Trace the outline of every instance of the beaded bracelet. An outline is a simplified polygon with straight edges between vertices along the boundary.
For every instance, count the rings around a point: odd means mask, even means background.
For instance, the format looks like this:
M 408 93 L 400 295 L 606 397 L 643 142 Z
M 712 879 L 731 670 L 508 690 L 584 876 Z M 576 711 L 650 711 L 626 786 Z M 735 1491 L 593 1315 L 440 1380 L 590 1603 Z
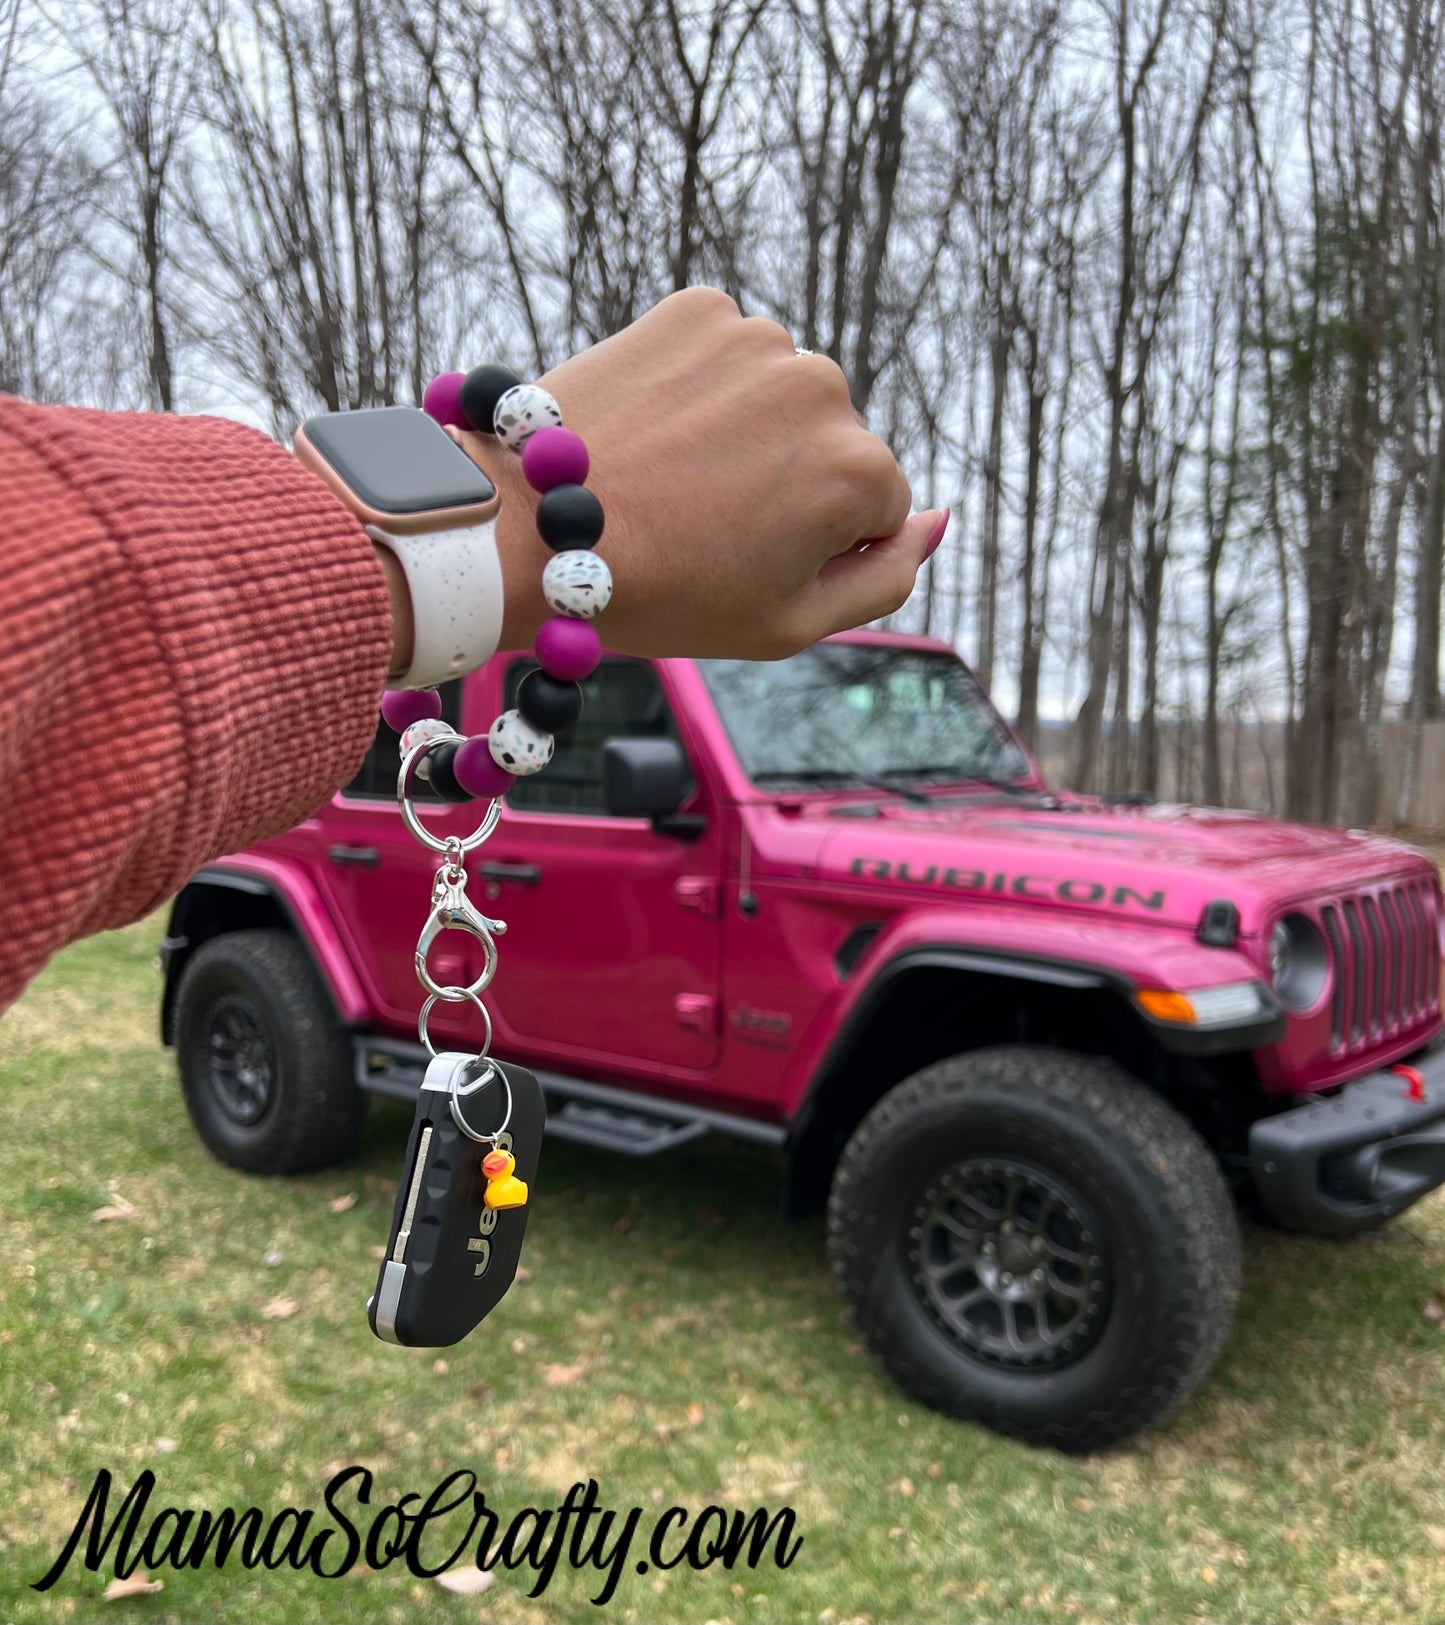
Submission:
M 575 723 L 583 708 L 580 682 L 597 669 L 602 642 L 591 622 L 610 602 L 613 581 L 606 564 L 594 551 L 606 523 L 601 503 L 585 485 L 591 462 L 583 439 L 563 425 L 557 401 L 537 384 L 524 384 L 504 366 L 484 365 L 466 373 L 445 373 L 431 380 L 423 395 L 423 409 L 444 427 L 490 432 L 520 456 L 524 479 L 542 495 L 535 514 L 538 533 L 553 553 L 542 575 L 543 594 L 554 615 L 540 627 L 533 650 L 540 669 L 522 679 L 515 706 L 497 717 L 486 735 L 440 742 L 418 769 L 445 800 L 504 796 L 514 778 L 537 773 L 553 758 L 556 731 Z M 382 717 L 401 734 L 402 756 L 424 739 L 452 735 L 441 719 L 442 701 L 434 689 L 388 691 L 382 701 Z

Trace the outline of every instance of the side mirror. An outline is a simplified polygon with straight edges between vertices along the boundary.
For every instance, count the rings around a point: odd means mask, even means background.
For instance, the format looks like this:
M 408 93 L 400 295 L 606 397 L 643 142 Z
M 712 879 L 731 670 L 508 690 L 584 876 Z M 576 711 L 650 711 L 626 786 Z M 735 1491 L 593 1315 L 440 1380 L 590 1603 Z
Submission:
M 648 817 L 658 832 L 691 839 L 702 832 L 706 821 L 699 815 L 682 815 L 677 810 L 693 788 L 689 762 L 680 745 L 673 739 L 608 739 L 602 745 L 602 788 L 604 805 L 611 816 Z

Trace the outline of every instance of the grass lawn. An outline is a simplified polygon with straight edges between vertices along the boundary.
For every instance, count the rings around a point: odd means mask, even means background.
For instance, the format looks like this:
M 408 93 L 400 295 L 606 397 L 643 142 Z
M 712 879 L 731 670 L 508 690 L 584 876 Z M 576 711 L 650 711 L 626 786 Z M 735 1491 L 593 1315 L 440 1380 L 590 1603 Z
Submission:
M 1345 1245 L 1249 1231 L 1244 1310 L 1221 1368 L 1171 1426 L 1116 1454 L 1082 1461 L 1027 1449 L 936 1417 L 899 1397 L 850 1334 L 823 1262 L 821 1225 L 785 1228 L 775 1217 L 780 1170 L 770 1155 L 706 1143 L 652 1164 L 548 1142 L 525 1261 L 530 1272 L 476 1336 L 441 1359 L 377 1343 L 364 1320 L 411 1112 L 374 1102 L 363 1150 L 352 1167 L 289 1183 L 244 1177 L 213 1163 L 192 1134 L 155 1028 L 157 919 L 66 952 L 0 1027 L 0 1620 L 296 1621 L 817 1620 L 1445 1620 L 1445 1331 L 1422 1312 L 1445 1283 L 1445 1201 L 1433 1199 L 1381 1233 Z M 106 1579 L 75 1565 L 44 1597 L 28 1587 L 52 1565 L 102 1465 L 125 1487 L 144 1466 L 159 1474 L 158 1502 L 194 1508 L 320 1506 L 322 1484 L 351 1461 L 374 1470 L 376 1500 L 428 1489 L 454 1468 L 470 1467 L 502 1513 L 556 1503 L 575 1480 L 595 1477 L 609 1507 L 795 1506 L 805 1544 L 790 1570 L 627 1573 L 605 1611 L 588 1605 L 599 1579 L 562 1567 L 539 1600 L 527 1597 L 531 1575 L 503 1573 L 482 1595 L 454 1595 L 397 1567 L 330 1581 L 288 1570 L 159 1571 L 164 1591 L 102 1606 Z M 92 1212 L 124 1203 L 134 1215 L 98 1223 Z

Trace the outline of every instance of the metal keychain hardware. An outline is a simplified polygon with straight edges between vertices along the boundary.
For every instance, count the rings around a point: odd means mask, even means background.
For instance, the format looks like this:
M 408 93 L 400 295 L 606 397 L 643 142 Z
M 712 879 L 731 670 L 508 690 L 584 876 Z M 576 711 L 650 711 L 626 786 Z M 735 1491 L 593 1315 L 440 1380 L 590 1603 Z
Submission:
M 454 999 L 457 989 L 438 985 L 431 976 L 427 964 L 427 955 L 436 938 L 447 930 L 460 930 L 476 938 L 483 945 L 484 965 L 481 974 L 462 991 L 467 994 L 478 994 L 489 985 L 496 971 L 497 955 L 494 937 L 506 933 L 505 922 L 485 916 L 472 904 L 465 891 L 466 873 L 459 859 L 444 864 L 438 869 L 433 886 L 433 907 L 420 935 L 415 955 L 415 966 L 418 979 L 433 998 Z
M 410 794 L 428 753 L 461 739 L 453 729 L 432 729 L 403 754 L 396 790 L 403 823 L 421 844 L 442 858 L 432 884 L 431 909 L 422 927 L 413 960 L 425 997 L 418 1015 L 418 1038 L 432 1057 L 419 1094 L 404 1174 L 398 1189 L 390 1239 L 369 1311 L 373 1331 L 385 1340 L 415 1346 L 445 1346 L 464 1338 L 504 1294 L 515 1275 L 526 1223 L 526 1196 L 534 1180 L 546 1110 L 540 1086 L 528 1070 L 491 1058 L 492 1019 L 481 997 L 498 969 L 495 938 L 506 933 L 506 923 L 482 913 L 467 896 L 466 856 L 491 836 L 500 819 L 500 801 L 494 799 L 471 835 L 442 837 L 424 827 Z M 483 1021 L 483 1040 L 475 1053 L 436 1050 L 427 1026 L 436 1002 L 474 1005 Z M 438 937 L 448 930 L 460 931 L 481 944 L 481 972 L 468 984 L 440 983 L 431 974 L 427 958 Z M 483 1148 L 501 1168 L 510 1193 L 502 1213 L 503 1193 L 484 1166 Z
M 414 958 L 418 978 L 429 996 L 424 1010 L 436 999 L 452 1003 L 474 1001 L 486 1019 L 487 1034 L 479 1054 L 486 1056 L 491 1046 L 491 1022 L 478 997 L 495 976 L 497 961 L 495 937 L 506 933 L 506 923 L 480 913 L 466 893 L 468 877 L 463 858 L 492 835 L 500 819 L 500 801 L 492 800 L 479 826 L 468 837 L 439 837 L 422 824 L 410 797 L 412 781 L 427 755 L 444 743 L 460 743 L 460 736 L 450 729 L 421 739 L 405 755 L 399 767 L 397 793 L 404 824 L 421 843 L 444 858 L 433 879 L 432 908 L 420 933 Z M 481 974 L 467 986 L 438 984 L 430 974 L 426 957 L 437 938 L 446 930 L 461 930 L 482 944 L 484 960 Z M 427 1036 L 424 1017 L 419 1016 L 418 1035 L 435 1054 Z

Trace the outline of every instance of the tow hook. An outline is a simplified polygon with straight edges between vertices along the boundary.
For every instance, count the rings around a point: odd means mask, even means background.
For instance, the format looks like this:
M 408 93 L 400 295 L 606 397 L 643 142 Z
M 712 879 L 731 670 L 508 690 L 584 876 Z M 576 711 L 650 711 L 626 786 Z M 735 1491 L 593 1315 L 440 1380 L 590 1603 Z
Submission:
M 1425 1103 L 1427 1099 L 1422 1075 L 1417 1069 L 1405 1064 L 1395 1064 L 1388 1069 L 1391 1073 L 1404 1079 L 1406 1083 L 1405 1098 L 1413 1103 Z
M 1320 1234 L 1351 1234 L 1398 1214 L 1445 1183 L 1445 1055 L 1437 1053 L 1418 1069 L 1398 1064 L 1347 1084 L 1337 1093 L 1258 1119 L 1251 1127 L 1249 1144 L 1256 1185 L 1268 1209 L 1286 1225 Z

